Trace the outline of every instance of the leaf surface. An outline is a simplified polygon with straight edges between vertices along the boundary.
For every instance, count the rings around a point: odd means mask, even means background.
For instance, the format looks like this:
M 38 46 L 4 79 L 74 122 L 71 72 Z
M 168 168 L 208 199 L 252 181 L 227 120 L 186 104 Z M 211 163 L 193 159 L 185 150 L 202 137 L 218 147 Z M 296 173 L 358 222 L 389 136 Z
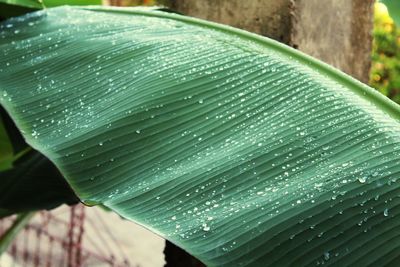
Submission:
M 75 5 L 79 6 L 86 5 L 100 5 L 102 4 L 102 0 L 43 0 L 43 4 L 47 7 L 53 7 L 65 5 Z
M 382 266 L 396 262 L 399 254 L 399 193 L 400 149 L 399 106 L 370 88 L 319 61 L 269 39 L 229 27 L 182 16 L 155 11 L 115 8 L 76 8 L 62 7 L 39 12 L 3 22 L 0 27 L 0 102 L 11 116 L 29 144 L 53 161 L 82 201 L 91 204 L 101 203 L 125 217 L 141 224 L 180 246 L 210 266 L 314 266 L 318 264 L 341 266 Z

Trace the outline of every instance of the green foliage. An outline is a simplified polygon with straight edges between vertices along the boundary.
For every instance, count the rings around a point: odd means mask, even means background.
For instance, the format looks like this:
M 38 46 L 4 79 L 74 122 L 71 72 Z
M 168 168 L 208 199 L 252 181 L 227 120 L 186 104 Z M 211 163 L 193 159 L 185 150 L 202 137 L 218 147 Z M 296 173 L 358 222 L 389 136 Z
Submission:
M 102 0 L 43 0 L 43 3 L 45 7 L 53 7 L 65 5 L 74 5 L 78 6 L 89 5 L 100 5 L 102 4 Z
M 16 213 L 34 210 L 47 209 L 54 208 L 64 203 L 73 204 L 79 202 L 76 196 L 52 162 L 36 151 L 29 150 L 17 159 L 12 162 L 12 168 L 4 171 L 0 171 L 0 178 L 1 182 L 0 191 L 0 210 L 9 211 L 4 213 Z M 3 216 L 0 211 L 0 218 Z
M 382 2 L 386 5 L 391 16 L 399 28 L 400 26 L 400 1 L 396 0 L 382 0 Z
M 390 18 L 384 5 L 380 3 L 375 3 L 374 33 L 373 31 L 374 36 L 370 85 L 400 104 L 400 32 L 399 28 L 394 25 L 393 20 Z
M 22 15 L 32 11 L 37 10 L 43 8 L 43 7 L 42 3 L 38 0 L 0 0 L 0 21 L 6 18 Z
M 91 204 L 100 203 L 123 216 L 139 223 L 177 244 L 210 266 L 226 267 L 245 266 L 312 266 L 319 264 L 342 266 L 370 266 L 394 264 L 397 259 L 398 242 L 392 242 L 400 223 L 400 185 L 397 181 L 400 173 L 400 107 L 377 92 L 325 64 L 277 42 L 233 28 L 178 15 L 140 9 L 92 8 L 63 7 L 7 21 L 0 25 L 0 102 L 11 116 L 30 145 L 53 161 L 82 201 Z M 28 189 L 41 193 L 53 189 L 52 185 L 31 183 Z M 20 181 L 23 177 L 14 172 L 13 181 Z
M 101 5 L 103 0 L 0 0 L 0 21 L 6 18 L 8 18 L 22 15 L 30 12 L 48 7 L 53 7 L 65 5 Z
M 0 171 L 2 171 L 11 168 L 12 164 L 13 153 L 13 149 L 11 143 L 9 139 L 1 117 L 0 118 Z

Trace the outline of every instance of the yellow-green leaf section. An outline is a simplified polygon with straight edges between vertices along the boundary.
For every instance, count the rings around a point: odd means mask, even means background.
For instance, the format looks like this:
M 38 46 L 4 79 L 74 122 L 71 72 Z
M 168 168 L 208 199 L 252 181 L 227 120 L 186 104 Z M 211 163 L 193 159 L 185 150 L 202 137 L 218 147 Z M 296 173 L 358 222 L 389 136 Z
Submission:
M 312 58 L 269 39 L 229 27 L 182 16 L 154 11 L 116 8 L 77 8 L 63 7 L 38 12 L 4 22 L 0 27 L 0 100 L 30 144 L 53 161 L 80 198 L 87 203 L 101 203 L 125 217 L 141 224 L 180 246 L 210 266 L 314 266 L 319 264 L 339 266 L 383 266 L 398 263 L 400 255 L 400 201 L 399 194 L 400 148 L 399 107 L 367 86 Z

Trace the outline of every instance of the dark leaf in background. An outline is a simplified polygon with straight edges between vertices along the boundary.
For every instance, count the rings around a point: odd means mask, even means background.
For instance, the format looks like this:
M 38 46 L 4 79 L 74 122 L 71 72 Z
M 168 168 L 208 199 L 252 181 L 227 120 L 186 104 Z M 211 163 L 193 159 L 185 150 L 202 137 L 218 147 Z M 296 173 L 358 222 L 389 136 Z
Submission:
M 14 123 L 6 112 L 3 107 L 0 106 L 0 117 L 2 124 L 3 129 L 4 127 L 4 138 L 2 135 L 0 138 L 1 141 L 8 142 L 11 144 L 13 153 L 15 155 L 28 148 L 29 146 L 25 141 L 19 130 L 17 128 Z
M 71 204 L 77 203 L 78 199 L 55 166 L 45 157 L 36 151 L 30 151 L 14 163 L 14 168 L 6 171 L 0 172 L 0 215 L 9 213 L 6 211 L 12 211 L 12 213 L 17 213 L 27 211 L 45 209 L 52 209 L 64 203 Z
M 8 18 L 25 14 L 43 8 L 43 6 L 39 0 L 0 0 L 0 20 L 2 20 Z

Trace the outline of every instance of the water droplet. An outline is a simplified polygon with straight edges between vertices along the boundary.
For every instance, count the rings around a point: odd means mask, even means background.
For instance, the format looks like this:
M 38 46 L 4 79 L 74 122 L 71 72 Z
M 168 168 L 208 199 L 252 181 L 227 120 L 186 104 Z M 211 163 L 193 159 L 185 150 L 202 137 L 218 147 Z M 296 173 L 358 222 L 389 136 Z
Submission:
M 203 226 L 202 230 L 207 232 L 210 231 L 210 227 L 206 224 L 201 225 Z
M 140 134 L 141 131 L 139 130 L 134 131 L 138 134 Z
M 103 142 L 99 142 L 99 146 L 103 146 Z
M 367 179 L 366 177 L 359 177 L 358 180 L 360 183 L 365 183 Z
M 330 258 L 330 253 L 329 252 L 325 252 L 324 254 L 324 258 L 325 260 L 329 260 Z
M 384 211 L 384 213 L 383 213 L 386 218 L 389 214 L 389 211 L 387 207 Z

